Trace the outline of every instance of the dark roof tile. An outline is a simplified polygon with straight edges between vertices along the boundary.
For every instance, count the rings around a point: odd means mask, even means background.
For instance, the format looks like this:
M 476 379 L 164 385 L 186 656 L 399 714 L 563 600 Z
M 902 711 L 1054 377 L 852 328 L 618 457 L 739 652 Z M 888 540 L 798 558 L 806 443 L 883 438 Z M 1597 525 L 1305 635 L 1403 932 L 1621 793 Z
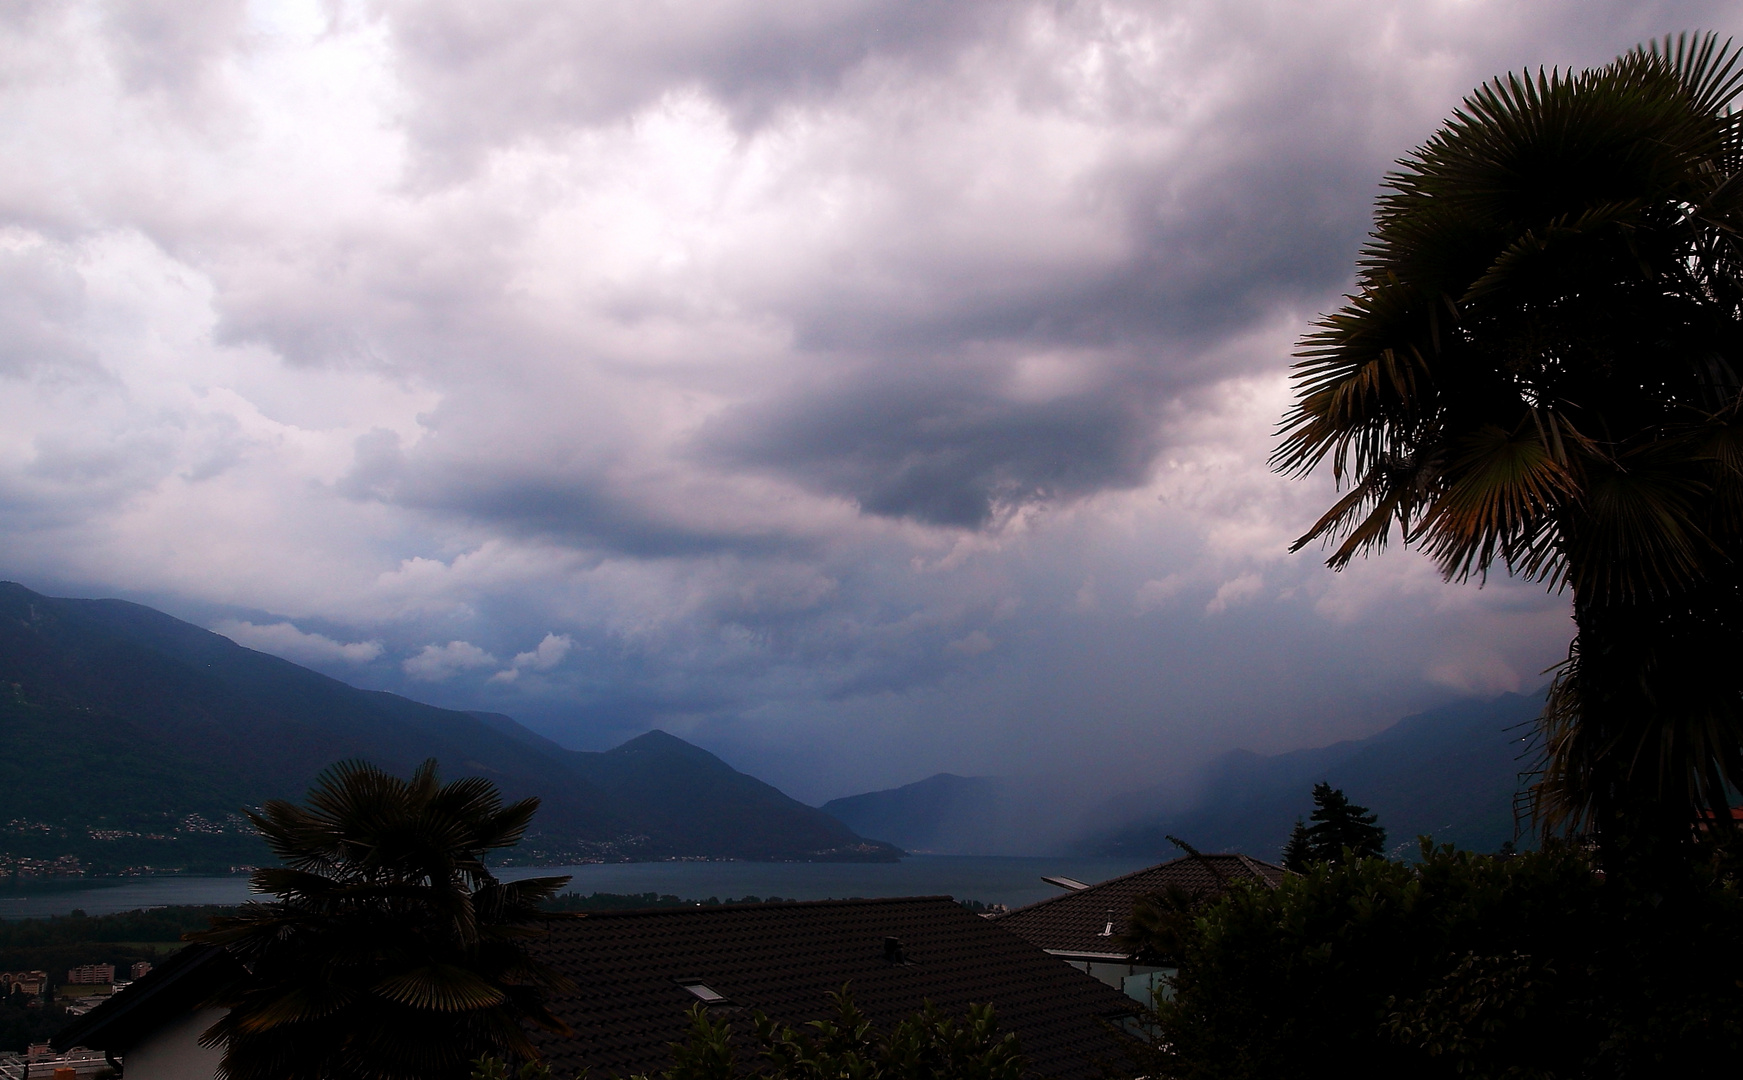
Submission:
M 533 1037 L 560 1077 L 586 1067 L 603 1074 L 653 1073 L 673 1065 L 671 1044 L 686 1037 L 686 1012 L 699 1001 L 680 981 L 697 980 L 728 998 L 726 1005 L 713 1005 L 741 1035 L 748 1033 L 753 1009 L 792 1026 L 831 1015 L 828 994 L 848 984 L 857 1005 L 885 1031 L 929 1001 L 956 1015 L 972 1003 L 993 1003 L 1003 1029 L 1017 1032 L 1033 1073 L 1066 1080 L 1096 1076 L 1095 1060 L 1117 1061 L 1122 1047 L 1104 1021 L 1133 1013 L 1135 1004 L 1118 992 L 1047 955 L 990 921 L 971 914 L 947 897 L 694 908 L 595 914 L 559 925 L 533 945 L 538 956 L 573 981 L 578 990 L 556 997 L 553 1010 L 575 1031 L 570 1038 L 540 1031 Z M 887 960 L 885 938 L 898 938 L 906 964 Z
M 1235 853 L 1184 857 L 1024 907 L 996 918 L 997 924 L 1041 948 L 1058 952 L 1116 954 L 1121 952 L 1114 940 L 1127 931 L 1134 902 L 1142 896 L 1163 894 L 1173 885 L 1195 896 L 1217 895 L 1229 882 L 1255 881 L 1272 888 L 1288 873 L 1285 869 Z

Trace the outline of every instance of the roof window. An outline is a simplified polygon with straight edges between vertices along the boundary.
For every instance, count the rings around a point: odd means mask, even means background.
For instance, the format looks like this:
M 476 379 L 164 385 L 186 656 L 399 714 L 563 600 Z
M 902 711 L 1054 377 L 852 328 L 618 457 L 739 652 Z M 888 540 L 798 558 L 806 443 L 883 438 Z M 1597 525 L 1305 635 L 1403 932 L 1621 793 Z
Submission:
M 721 1003 L 727 1000 L 725 996 L 702 982 L 693 980 L 679 980 L 679 985 L 704 1003 L 711 1004 Z
M 1091 886 L 1079 880 L 1064 876 L 1044 876 L 1040 879 L 1045 883 L 1074 892 L 1089 889 Z

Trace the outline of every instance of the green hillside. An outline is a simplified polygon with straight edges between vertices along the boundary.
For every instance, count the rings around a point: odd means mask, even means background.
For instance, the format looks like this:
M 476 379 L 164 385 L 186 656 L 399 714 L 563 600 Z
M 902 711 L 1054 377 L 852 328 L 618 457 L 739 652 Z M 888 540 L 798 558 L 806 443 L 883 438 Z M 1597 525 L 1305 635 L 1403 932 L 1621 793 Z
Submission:
M 788 859 L 895 858 L 895 848 L 863 840 L 846 827 L 673 736 L 653 732 L 603 755 L 567 751 L 504 717 L 434 708 L 393 694 L 361 690 L 142 606 L 113 600 L 47 598 L 13 583 L 0 585 L 0 875 L 44 870 L 29 861 L 76 857 L 86 870 L 107 873 L 141 867 L 213 871 L 262 861 L 266 855 L 237 813 L 271 798 L 299 798 L 322 768 L 339 759 L 363 758 L 403 775 L 428 756 L 437 758 L 446 774 L 488 776 L 512 799 L 536 794 L 544 805 L 519 857 L 543 862 L 688 856 Z

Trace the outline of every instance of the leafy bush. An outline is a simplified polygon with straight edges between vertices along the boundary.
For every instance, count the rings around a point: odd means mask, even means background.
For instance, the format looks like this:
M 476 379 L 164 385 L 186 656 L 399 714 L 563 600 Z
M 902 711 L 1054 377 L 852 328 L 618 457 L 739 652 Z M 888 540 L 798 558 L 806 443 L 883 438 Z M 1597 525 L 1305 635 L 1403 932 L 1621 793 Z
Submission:
M 753 1076 L 774 1080 L 1020 1080 L 1025 1069 L 1015 1033 L 999 1034 L 996 1016 L 991 1005 L 971 1005 L 962 1022 L 941 1014 L 931 1003 L 897 1025 L 886 1039 L 859 1010 L 846 987 L 831 996 L 835 1018 L 806 1023 L 808 1034 L 776 1022 L 759 1011 L 752 1015 L 759 1066 L 741 1069 L 729 1024 L 713 1020 L 703 1005 L 692 1007 L 689 1041 L 674 1045 L 675 1065 L 655 1078 L 637 1077 L 632 1080 L 739 1080 Z
M 1481 856 L 1425 842 L 1417 866 L 1376 859 L 1314 866 L 1273 890 L 1243 884 L 1197 912 L 1166 904 L 1152 905 L 1149 931 L 1180 958 L 1171 999 L 1158 1001 L 1153 1044 L 1135 1070 L 1150 1076 L 1218 1078 L 1392 1075 L 1420 1077 L 1622 1077 L 1700 1074 L 1711 1061 L 1736 1060 L 1743 1043 L 1743 895 L 1721 856 L 1648 884 L 1603 879 L 1584 850 L 1563 844 L 1512 856 Z

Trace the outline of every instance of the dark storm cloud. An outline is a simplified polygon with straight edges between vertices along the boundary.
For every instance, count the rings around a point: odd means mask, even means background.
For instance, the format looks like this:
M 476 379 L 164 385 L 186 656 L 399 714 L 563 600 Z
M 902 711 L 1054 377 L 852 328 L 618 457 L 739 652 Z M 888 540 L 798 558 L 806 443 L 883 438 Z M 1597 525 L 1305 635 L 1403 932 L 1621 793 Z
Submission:
M 739 123 L 751 128 L 782 109 L 830 98 L 853 73 L 878 60 L 899 64 L 887 77 L 900 78 L 904 68 L 934 69 L 974 42 L 987 27 L 1011 22 L 1020 9 L 990 0 L 940 4 L 919 0 L 739 0 L 707 4 L 606 0 L 583 6 L 529 2 L 480 5 L 445 0 L 401 3 L 389 0 L 379 4 L 395 36 L 401 68 L 417 93 L 411 122 L 423 147 L 435 157 L 473 158 L 480 148 L 616 120 L 676 90 L 692 90 L 724 103 Z
M 977 281 L 935 281 L 933 311 L 866 309 L 847 284 L 811 299 L 796 320 L 798 344 L 830 367 L 831 354 L 865 358 L 835 378 L 808 378 L 787 393 L 721 418 L 701 446 L 753 466 L 780 469 L 816 488 L 853 498 L 865 511 L 963 527 L 984 526 L 1000 509 L 1139 485 L 1168 433 L 1159 416 L 1167 401 L 1243 372 L 1213 350 L 1219 339 L 1248 328 L 1281 306 L 1308 304 L 1341 281 L 1366 224 L 1366 206 L 1348 195 L 1374 173 L 1372 162 L 1285 155 L 1293 117 L 1272 118 L 1278 139 L 1256 138 L 1266 149 L 1265 160 L 1235 163 L 1185 197 L 1190 213 L 1168 212 L 1153 175 L 1124 176 L 1103 186 L 1116 189 L 1132 250 L 1127 258 L 1084 283 L 1064 274 L 1039 282 L 1001 282 L 997 267 Z M 999 393 L 1011 359 L 1071 349 L 1071 364 L 1092 375 L 1093 389 L 1038 402 Z M 923 281 L 931 268 L 919 265 L 906 272 Z
M 1533 588 L 1452 589 L 1410 555 L 1389 554 L 1335 578 L 1285 547 L 1332 495 L 1264 469 L 1293 342 L 1349 281 L 1381 175 L 1486 76 L 1530 64 L 1591 65 L 1662 31 L 1735 22 L 1734 7 L 1714 3 L 1048 2 L 434 2 L 73 0 L 0 10 L 7 171 L 0 173 L 0 491 L 7 575 L 149 600 L 364 684 L 525 716 L 561 738 L 593 747 L 654 724 L 692 735 L 815 799 L 934 772 L 1074 770 L 1086 786 L 1155 781 L 1237 742 L 1270 749 L 1357 734 L 1429 697 L 1526 687 L 1566 646 L 1562 602 Z
M 1142 481 L 1158 441 L 1156 409 L 1139 395 L 1110 393 L 1029 404 L 1005 402 L 968 378 L 927 380 L 911 369 L 894 373 L 870 372 L 845 385 L 817 388 L 797 400 L 770 402 L 723 421 L 717 433 L 702 440 L 703 452 L 792 475 L 821 490 L 850 497 L 866 512 L 970 529 L 985 525 L 999 512 L 1028 503 L 1073 498 L 1108 488 L 1133 486 Z
M 616 491 L 597 477 L 550 475 L 514 475 L 504 470 L 472 475 L 464 468 L 433 470 L 394 492 L 392 502 L 399 506 L 467 517 L 525 536 L 578 545 L 605 553 L 652 559 L 707 556 L 726 553 L 750 556 L 804 553 L 809 544 L 774 528 L 729 530 L 657 515 L 633 493 Z

